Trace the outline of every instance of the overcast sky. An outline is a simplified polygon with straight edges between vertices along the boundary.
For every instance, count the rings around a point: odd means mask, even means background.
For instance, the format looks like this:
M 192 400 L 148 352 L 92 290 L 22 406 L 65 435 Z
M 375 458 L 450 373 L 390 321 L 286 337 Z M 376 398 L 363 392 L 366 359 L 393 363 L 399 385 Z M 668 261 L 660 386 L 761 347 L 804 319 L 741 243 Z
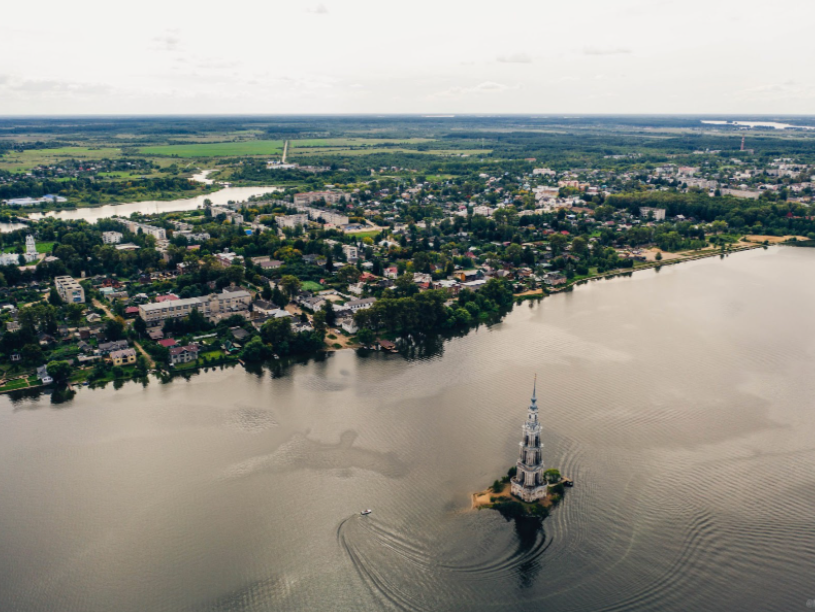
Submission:
M 684 113 L 815 114 L 815 49 L 812 42 L 815 0 L 559 0 L 506 0 L 491 3 L 444 0 L 369 0 L 188 2 L 147 0 L 126 4 L 98 0 L 5 2 L 0 27 L 0 114 L 313 113 Z

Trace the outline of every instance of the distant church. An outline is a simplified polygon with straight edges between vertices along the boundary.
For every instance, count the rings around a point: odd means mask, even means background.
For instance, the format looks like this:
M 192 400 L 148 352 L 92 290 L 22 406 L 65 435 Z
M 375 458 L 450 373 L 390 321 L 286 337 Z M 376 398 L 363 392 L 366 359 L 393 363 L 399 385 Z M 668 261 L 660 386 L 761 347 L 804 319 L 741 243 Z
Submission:
M 35 240 L 33 234 L 29 234 L 26 236 L 25 247 L 25 252 L 21 255 L 26 263 L 31 263 L 37 261 L 38 257 Z M 0 253 L 0 265 L 18 265 L 20 262 L 20 254 L 15 253 Z
M 540 436 L 541 428 L 538 418 L 538 414 L 535 383 L 526 421 L 522 427 L 522 438 L 519 455 L 516 465 L 516 474 L 511 480 L 511 486 L 510 490 L 512 494 L 527 502 L 532 502 L 543 498 L 547 495 L 548 487 L 544 473 L 544 468 L 542 456 L 542 444 Z

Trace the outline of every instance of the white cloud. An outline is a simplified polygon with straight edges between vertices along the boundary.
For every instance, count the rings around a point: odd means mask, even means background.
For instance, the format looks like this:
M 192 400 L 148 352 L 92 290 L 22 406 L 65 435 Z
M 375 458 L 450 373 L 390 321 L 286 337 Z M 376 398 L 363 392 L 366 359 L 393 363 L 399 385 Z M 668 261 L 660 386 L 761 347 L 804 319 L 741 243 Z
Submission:
M 511 89 L 518 89 L 518 86 L 510 86 L 492 81 L 486 81 L 473 86 L 467 87 L 455 86 L 434 94 L 430 97 L 455 97 L 477 95 L 485 95 L 501 93 Z
M 173 52 L 178 50 L 181 43 L 181 40 L 176 31 L 172 30 L 168 30 L 162 34 L 153 37 L 152 40 L 154 48 L 164 51 Z
M 110 93 L 111 87 L 105 84 L 69 81 L 52 79 L 20 79 L 7 76 L 0 76 L 0 86 L 7 91 L 22 95 L 53 96 L 91 96 Z
M 622 47 L 598 47 L 588 46 L 583 48 L 583 54 L 586 55 L 600 56 L 617 55 L 625 55 L 633 52 L 628 48 Z
M 524 64 L 533 62 L 532 57 L 528 54 L 519 52 L 507 55 L 499 55 L 496 60 L 500 63 L 520 63 Z

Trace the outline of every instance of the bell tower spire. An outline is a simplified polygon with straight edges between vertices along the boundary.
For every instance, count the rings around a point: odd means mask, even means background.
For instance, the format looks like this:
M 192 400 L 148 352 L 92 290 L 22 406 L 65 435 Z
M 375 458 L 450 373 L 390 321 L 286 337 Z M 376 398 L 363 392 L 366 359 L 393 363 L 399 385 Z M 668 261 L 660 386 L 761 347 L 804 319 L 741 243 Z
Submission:
M 546 496 L 548 488 L 544 474 L 544 467 L 542 455 L 541 426 L 538 417 L 536 390 L 536 375 L 533 384 L 533 391 L 526 421 L 522 427 L 522 440 L 519 445 L 519 455 L 516 465 L 516 473 L 511 482 L 511 493 L 527 502 L 531 502 Z

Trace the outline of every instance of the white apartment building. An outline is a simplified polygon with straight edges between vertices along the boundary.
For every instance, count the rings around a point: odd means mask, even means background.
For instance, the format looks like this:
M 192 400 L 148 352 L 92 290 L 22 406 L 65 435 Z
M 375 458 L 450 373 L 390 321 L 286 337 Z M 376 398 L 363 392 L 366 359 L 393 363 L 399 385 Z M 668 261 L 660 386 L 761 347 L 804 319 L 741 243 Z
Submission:
M 106 231 L 102 233 L 103 244 L 117 244 L 121 242 L 123 235 L 121 232 L 111 231 Z
M 143 304 L 139 306 L 139 315 L 148 326 L 160 325 L 166 319 L 187 317 L 193 310 L 197 310 L 206 317 L 225 313 L 246 311 L 252 300 L 250 293 L 244 290 L 229 291 L 225 290 L 219 294 L 212 294 L 207 296 L 165 301 L 157 303 Z
M 116 220 L 124 225 L 131 233 L 138 234 L 141 230 L 142 234 L 154 236 L 158 240 L 167 240 L 165 229 L 125 219 L 116 219 Z
M 648 218 L 649 214 L 650 213 L 655 221 L 664 221 L 666 212 L 665 209 L 661 209 L 649 207 L 640 207 L 640 216 L 644 219 Z
M 281 216 L 277 216 L 275 219 L 278 227 L 283 228 L 294 228 L 298 226 L 307 226 L 309 218 L 308 214 L 303 213 L 299 214 Z
M 293 208 L 308 215 L 308 218 L 315 221 L 321 219 L 326 223 L 340 226 L 349 224 L 349 218 L 345 215 L 329 211 L 311 207 L 296 202 L 292 207 Z
M 67 303 L 85 303 L 85 297 L 84 290 L 78 281 L 69 276 L 59 276 L 54 279 L 56 291 L 62 300 Z
M 343 245 L 342 248 L 344 255 L 345 253 L 346 259 L 350 262 L 356 262 L 359 258 L 359 251 L 357 247 L 352 245 Z
M 307 205 L 322 200 L 328 203 L 337 203 L 346 199 L 347 195 L 341 192 L 331 191 L 320 191 L 314 192 L 299 193 L 294 195 L 294 204 Z

